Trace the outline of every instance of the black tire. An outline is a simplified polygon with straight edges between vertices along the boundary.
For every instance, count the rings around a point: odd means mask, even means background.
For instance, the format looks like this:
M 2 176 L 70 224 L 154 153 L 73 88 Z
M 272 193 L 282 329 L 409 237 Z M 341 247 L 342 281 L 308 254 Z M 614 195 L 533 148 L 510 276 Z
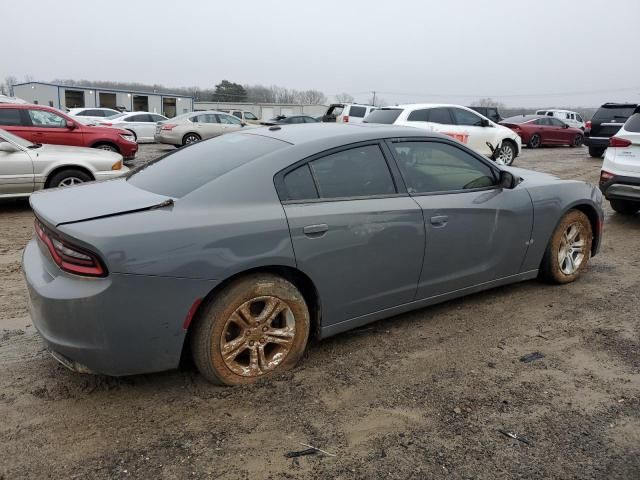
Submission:
M 512 165 L 514 161 L 517 156 L 517 149 L 516 144 L 508 140 L 504 140 L 501 145 L 499 149 L 495 154 L 495 158 L 496 162 L 500 161 L 500 163 L 508 166 Z
M 64 169 L 66 170 L 59 171 L 50 177 L 46 183 L 46 188 L 52 188 L 72 186 L 73 185 L 91 181 L 93 180 L 90 175 L 83 171 L 75 169 Z
M 310 321 L 308 308 L 302 295 L 294 285 L 281 277 L 269 274 L 254 274 L 235 280 L 218 292 L 199 311 L 191 332 L 191 349 L 194 362 L 200 373 L 213 384 L 234 385 L 251 383 L 294 367 L 303 355 L 310 332 Z
M 589 155 L 594 158 L 601 158 L 604 153 L 606 149 L 607 148 L 599 147 L 589 146 Z
M 533 149 L 538 148 L 541 146 L 541 139 L 540 135 L 536 133 L 531 136 L 527 145 L 528 147 Z
M 97 144 L 92 147 L 94 148 L 109 151 L 117 153 L 121 153 L 120 152 L 117 146 L 111 143 L 106 142 L 102 142 Z
M 640 202 L 637 202 L 625 200 L 610 200 L 610 204 L 613 210 L 618 213 L 625 215 L 633 215 L 637 213 L 640 208 Z
M 579 210 L 570 210 L 562 219 L 554 231 L 548 244 L 540 266 L 539 277 L 549 283 L 560 284 L 569 283 L 575 281 L 586 267 L 590 257 L 593 235 L 591 224 L 587 216 Z M 566 235 L 574 227 L 580 232 L 568 244 Z M 573 250 L 578 243 L 582 243 L 577 252 Z M 571 263 L 567 261 L 569 255 L 572 259 Z M 572 253 L 576 253 L 575 258 Z
M 183 137 L 182 142 L 182 146 L 184 146 L 192 144 L 201 141 L 201 137 L 198 134 L 194 133 L 188 133 Z
M 579 134 L 576 134 L 572 142 L 569 146 L 573 148 L 574 147 L 578 147 L 582 146 L 584 138 L 583 135 Z

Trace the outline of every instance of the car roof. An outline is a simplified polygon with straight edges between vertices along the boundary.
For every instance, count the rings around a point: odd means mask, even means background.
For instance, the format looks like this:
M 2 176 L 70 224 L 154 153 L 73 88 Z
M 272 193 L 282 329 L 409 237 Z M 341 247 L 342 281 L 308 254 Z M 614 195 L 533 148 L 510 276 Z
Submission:
M 532 114 L 526 115 L 518 115 L 506 118 L 499 123 L 518 123 L 516 122 L 525 123 L 534 120 L 542 118 L 548 118 L 544 115 Z
M 246 131 L 241 134 L 265 136 L 295 145 L 300 145 L 313 142 L 325 142 L 328 148 L 353 143 L 384 138 L 409 137 L 416 136 L 423 137 L 444 138 L 440 134 L 429 132 L 425 130 L 412 127 L 394 126 L 378 124 L 339 124 L 317 122 L 313 123 L 302 124 L 267 126 Z

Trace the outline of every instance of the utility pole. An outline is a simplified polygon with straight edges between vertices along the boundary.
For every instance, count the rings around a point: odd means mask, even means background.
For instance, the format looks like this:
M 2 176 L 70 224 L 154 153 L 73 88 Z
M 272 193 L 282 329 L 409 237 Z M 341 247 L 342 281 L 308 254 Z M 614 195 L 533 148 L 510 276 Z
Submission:
M 376 98 L 376 92 L 375 90 L 372 92 L 373 96 L 372 104 L 375 106 Z

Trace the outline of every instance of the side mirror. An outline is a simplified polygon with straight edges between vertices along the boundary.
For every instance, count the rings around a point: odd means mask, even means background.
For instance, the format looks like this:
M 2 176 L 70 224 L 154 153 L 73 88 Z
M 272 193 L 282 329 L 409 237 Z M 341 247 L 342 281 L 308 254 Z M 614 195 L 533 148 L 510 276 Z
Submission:
M 489 121 L 485 119 L 481 119 L 480 122 L 480 126 L 483 127 L 488 127 L 490 126 L 490 122 Z
M 72 121 L 68 120 L 67 122 L 66 120 L 66 128 L 70 129 L 71 130 L 76 129 L 77 127 L 76 123 Z
M 14 153 L 20 150 L 14 145 L 9 142 L 5 141 L 0 141 L 0 152 L 10 153 Z
M 508 189 L 512 189 L 516 187 L 520 182 L 520 178 L 510 172 L 501 169 L 499 183 L 501 187 Z
M 568 124 L 564 124 L 563 127 L 565 129 L 569 128 L 569 125 Z
M 241 127 L 244 127 L 248 124 L 246 122 L 241 122 Z

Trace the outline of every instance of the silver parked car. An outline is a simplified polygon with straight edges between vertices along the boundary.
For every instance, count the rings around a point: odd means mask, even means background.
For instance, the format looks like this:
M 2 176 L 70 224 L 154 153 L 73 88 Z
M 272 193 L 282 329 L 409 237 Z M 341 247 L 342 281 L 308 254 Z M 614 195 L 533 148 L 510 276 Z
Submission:
M 100 149 L 54 145 L 34 144 L 22 138 L 0 129 L 0 198 L 24 197 L 44 188 L 69 186 L 94 180 L 103 180 L 120 176 L 130 170 L 122 164 L 122 155 Z
M 154 113 L 137 111 L 139 112 L 130 112 L 123 115 L 119 115 L 105 119 L 97 124 L 104 126 L 111 126 L 123 129 L 131 132 L 138 143 L 147 142 L 154 142 L 154 138 L 156 130 L 156 125 L 160 122 L 168 120 L 165 116 Z
M 33 323 L 56 358 L 72 369 L 122 375 L 177 368 L 187 339 L 198 370 L 210 381 L 225 384 L 244 384 L 294 366 L 300 360 L 310 335 L 322 338 L 387 317 L 497 286 L 540 277 L 555 284 L 577 280 L 601 242 L 603 214 L 599 189 L 581 181 L 564 181 L 547 174 L 501 166 L 448 137 L 408 127 L 325 124 L 272 126 L 234 133 L 188 147 L 149 164 L 123 179 L 32 195 L 37 235 L 25 248 L 23 266 L 31 300 Z
M 230 114 L 218 111 L 200 111 L 180 115 L 160 123 L 156 126 L 155 139 L 156 142 L 174 145 L 178 147 L 194 143 L 211 138 L 243 128 L 246 124 L 236 117 Z

